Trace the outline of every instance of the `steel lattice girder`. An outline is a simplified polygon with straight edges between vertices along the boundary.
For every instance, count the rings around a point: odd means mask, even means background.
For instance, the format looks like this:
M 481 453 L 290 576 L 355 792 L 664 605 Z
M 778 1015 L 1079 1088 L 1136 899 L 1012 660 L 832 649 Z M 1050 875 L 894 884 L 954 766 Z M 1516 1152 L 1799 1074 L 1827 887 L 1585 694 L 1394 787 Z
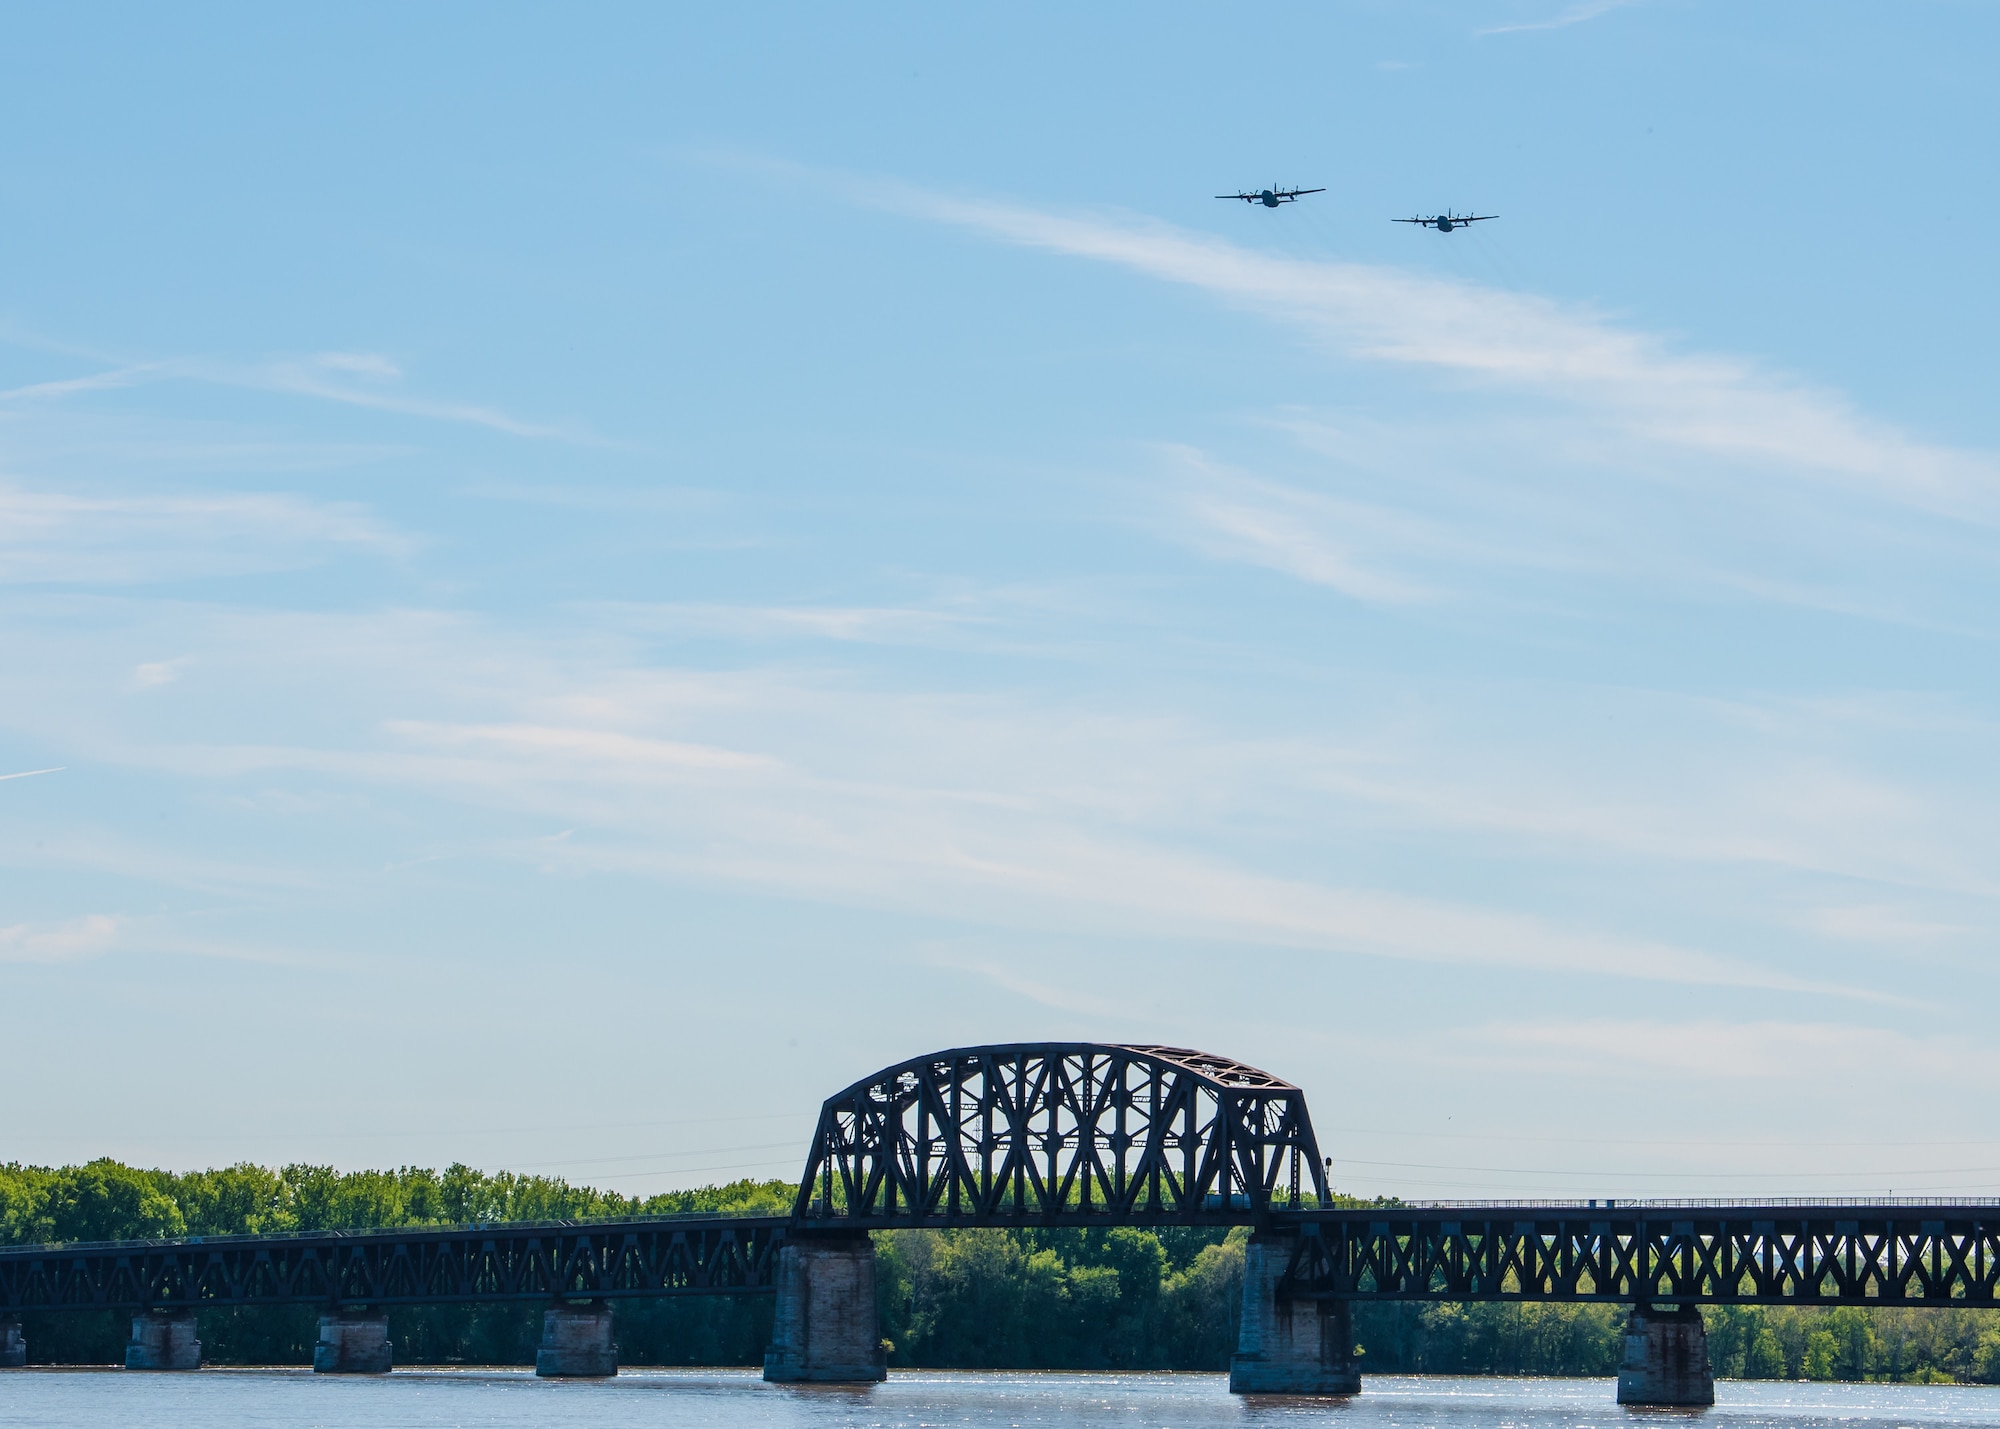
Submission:
M 1060 1043 L 973 1047 L 937 1053 L 885 1069 L 826 1100 L 795 1206 L 797 1219 L 881 1225 L 1229 1224 L 1261 1221 L 1276 1205 L 1298 1206 L 1301 1189 L 1326 1204 L 1325 1176 L 1302 1091 L 1268 1074 L 1211 1054 L 1169 1047 Z
M 1634 1215 L 1576 1208 L 1379 1209 L 1286 1216 L 1278 1229 L 1297 1235 L 1284 1293 L 1345 1299 L 1654 1301 L 1708 1304 L 1881 1303 L 1960 1306 L 2000 1304 L 2000 1207 L 1686 1207 Z
M 773 1289 L 776 1251 L 791 1233 L 788 1218 L 780 1216 L 501 1226 L 470 1229 L 379 1231 L 0 1249 L 0 1314 L 63 1309 L 139 1310 L 184 1305 L 209 1307 L 304 1303 L 380 1305 L 766 1292 Z

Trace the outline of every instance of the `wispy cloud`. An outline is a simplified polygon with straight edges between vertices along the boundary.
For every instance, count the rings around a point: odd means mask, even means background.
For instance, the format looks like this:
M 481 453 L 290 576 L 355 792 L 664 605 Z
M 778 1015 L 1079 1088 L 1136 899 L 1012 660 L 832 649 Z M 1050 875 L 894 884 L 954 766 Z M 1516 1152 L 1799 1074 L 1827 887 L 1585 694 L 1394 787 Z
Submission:
M 86 495 L 0 486 L 0 583 L 116 584 L 287 569 L 310 563 L 340 548 L 405 555 L 414 543 L 361 508 L 347 503 L 326 503 L 282 493 L 223 493 L 176 495 Z
M 235 862 L 200 850 L 191 850 L 184 841 L 148 840 L 143 826 L 134 833 L 87 827 L 50 830 L 29 848 L 17 844 L 8 852 L 12 866 L 24 869 L 86 871 L 107 883 L 115 880 L 142 888 L 155 895 L 159 889 L 174 889 L 232 903 L 319 894 L 336 884 L 326 869 L 286 866 L 275 849 L 261 848 L 262 863 Z M 129 933 L 134 925 L 129 920 L 120 925 Z
M 0 928 L 0 964 L 65 963 L 84 961 L 112 952 L 190 957 L 231 962 L 300 966 L 309 965 L 312 960 L 294 951 L 189 932 L 170 916 L 132 918 L 95 914 L 49 924 L 19 924 Z
M 17 924 L 0 928 L 0 963 L 54 963 L 74 961 L 96 956 L 110 949 L 118 939 L 119 920 L 111 915 L 90 915 L 51 925 Z
M 1073 982 L 1028 976 L 1017 963 L 962 955 L 945 948 L 932 949 L 924 959 L 928 966 L 972 976 L 1015 996 L 1102 1027 L 1131 1019 L 1136 1007 L 1130 996 L 1101 996 L 1081 991 Z
M 1439 540 L 1408 517 L 1380 507 L 1348 502 L 1264 481 L 1219 466 L 1201 453 L 1176 447 L 1168 452 L 1176 468 L 1185 475 L 1179 509 L 1190 519 L 1192 544 L 1212 554 L 1272 569 L 1308 583 L 1328 587 L 1357 600 L 1384 605 L 1409 605 L 1435 599 L 1436 591 L 1382 569 L 1385 562 L 1419 544 L 1437 547 Z
M 411 394 L 394 386 L 404 375 L 398 363 L 376 353 L 330 352 L 249 364 L 194 356 L 119 365 L 81 377 L 40 382 L 0 391 L 0 403 L 47 402 L 86 393 L 175 380 L 284 393 L 433 420 L 472 425 L 519 437 L 584 439 L 555 425 L 528 421 L 491 406 Z
M 57 766 L 48 768 L 24 771 L 0 775 L 0 781 L 27 778 L 57 772 L 62 772 L 67 766 Z
M 545 640 L 476 620 L 415 612 L 315 617 L 181 607 L 170 631 L 203 671 L 165 710 L 142 698 L 104 705 L 101 662 L 79 668 L 66 688 L 60 643 L 7 635 L 0 672 L 4 729 L 26 745 L 246 796 L 279 784 L 305 799 L 338 793 L 367 807 L 456 809 L 472 820 L 461 854 L 577 873 L 612 872 L 1057 933 L 1200 940 L 1437 966 L 1530 970 L 1661 983 L 1866 994 L 1870 944 L 1896 946 L 1896 919 L 1855 913 L 1816 927 L 1777 907 L 1907 906 L 1906 923 L 1988 925 L 1990 913 L 1951 901 L 1992 897 L 1993 806 L 1979 777 L 1944 791 L 1870 767 L 1841 712 L 1566 687 L 1542 699 L 1490 684 L 1427 690 L 1347 674 L 1311 732 L 1243 736 L 1117 698 L 1102 706 L 874 684 L 857 673 L 776 666 L 727 671 L 648 666 L 617 623 L 566 617 Z M 1512 896 L 1513 870 L 1581 867 L 1638 896 L 1638 909 L 1576 918 Z M 1472 885 L 1392 869 L 1371 877 L 1338 851 L 1353 841 L 1407 846 L 1421 837 L 1471 860 Z M 1706 866 L 1735 868 L 1698 930 L 1645 892 Z M 277 687 L 312 708 L 320 738 L 266 743 L 253 692 Z M 1971 772 L 1991 768 L 1992 731 L 1979 727 L 1932 736 L 1938 755 Z M 1298 866 L 1306 849 L 1320 850 L 1325 873 Z M 577 831 L 555 845 L 538 836 L 550 827 Z
M 1050 805 L 1046 789 L 931 788 L 918 781 L 815 774 L 772 753 L 637 735 L 604 727 L 396 722 L 389 732 L 441 755 L 214 750 L 219 767 L 336 769 L 352 777 L 455 792 L 595 830 L 594 836 L 536 845 L 537 864 L 659 874 L 748 885 L 834 901 L 979 915 L 1009 926 L 1055 927 L 1080 917 L 1132 934 L 1211 938 L 1435 964 L 1532 969 L 1666 982 L 1862 995 L 1854 990 L 1655 940 L 1578 931 L 1533 916 L 1405 894 L 1272 877 L 1105 829 L 1088 833 L 1070 809 Z M 826 738 L 857 721 L 895 723 L 888 706 L 869 699 L 867 716 L 827 692 L 792 686 L 786 703 Z M 676 796 L 663 806 L 656 793 L 664 779 Z M 913 732 L 905 725 L 895 742 L 908 753 Z M 685 676 L 677 700 L 684 708 L 692 693 Z
M 1487 35 L 1561 29 L 1590 21 L 1616 10 L 1629 8 L 1642 0 L 1582 0 L 1557 15 L 1543 20 L 1513 23 L 1483 28 L 1476 31 L 1478 35 Z
M 401 377 L 400 369 L 386 359 L 354 354 L 326 354 L 308 358 L 245 366 L 192 362 L 182 365 L 187 375 L 234 385 L 257 387 L 426 419 L 472 425 L 515 436 L 531 438 L 575 437 L 556 426 L 526 421 L 491 406 L 407 395 L 380 384 Z M 357 385 L 356 379 L 378 379 L 376 385 Z
M 702 602 L 602 606 L 600 608 L 635 627 L 743 639 L 809 638 L 850 643 L 893 644 L 929 643 L 952 639 L 970 627 L 993 625 L 995 616 L 918 607 L 877 607 L 800 605 L 766 606 Z
M 1993 823 L 1976 779 L 1955 801 L 1831 754 L 1851 741 L 1822 714 L 1570 689 L 1544 702 L 1493 689 L 1396 693 L 1395 683 L 1345 677 L 1313 733 L 1244 738 L 1114 699 L 1107 708 L 887 686 L 824 670 L 648 668 L 613 626 L 565 617 L 560 636 L 540 641 L 475 620 L 402 612 L 367 618 L 181 610 L 170 628 L 204 675 L 173 702 L 171 726 L 143 699 L 103 705 L 101 667 L 81 668 L 66 692 L 54 646 L 9 637 L 0 670 L 6 729 L 32 746 L 251 795 L 289 771 L 301 798 L 337 792 L 374 806 L 460 808 L 478 829 L 576 829 L 558 845 L 468 833 L 467 852 L 575 872 L 618 872 L 1052 932 L 1214 940 L 1327 955 L 1703 985 L 1833 992 L 1874 981 L 1852 958 L 1817 967 L 1797 954 L 1817 936 L 1854 948 L 1856 940 L 1737 908 L 1752 921 L 1717 939 L 1649 918 L 1573 919 L 1508 895 L 1503 877 L 1487 897 L 1427 879 L 1274 868 L 1260 848 L 1338 848 L 1353 838 L 1405 843 L 1420 830 L 1536 868 L 1570 868 L 1577 858 L 1642 884 L 1703 863 L 1845 881 L 1850 904 L 1856 879 L 1905 885 L 1894 901 L 1937 923 L 1937 897 L 1985 897 Z M 251 692 L 277 687 L 310 706 L 323 739 L 264 744 Z M 1612 727 L 1645 759 L 1594 760 L 1590 740 Z M 1988 733 L 1960 734 L 1964 768 L 1990 767 Z M 1803 885 L 1787 890 L 1783 907 L 1805 905 Z
M 1658 448 L 1698 452 L 1747 464 L 1773 465 L 1841 482 L 1917 508 L 1985 523 L 2000 522 L 2000 465 L 1990 455 L 1934 446 L 1855 412 L 1845 399 L 1739 358 L 1677 351 L 1664 340 L 1552 300 L 1379 266 L 1280 257 L 1154 221 L 1082 216 L 976 199 L 955 199 L 893 185 L 855 183 L 856 198 L 1042 250 L 1111 263 L 1205 291 L 1300 326 L 1354 357 L 1426 369 L 1563 403 L 1601 425 Z
M 726 504 L 724 494 L 711 489 L 649 485 L 642 487 L 611 487 L 574 484 L 550 485 L 531 485 L 516 483 L 484 483 L 464 488 L 463 495 L 482 500 L 564 508 L 597 513 L 622 513 L 631 512 L 680 514 L 712 511 Z
M 80 393 L 115 389 L 132 386 L 163 374 L 160 364 L 131 364 L 75 378 L 45 381 L 0 391 L 0 402 L 15 403 L 57 400 Z
M 1758 868 L 1954 897 L 2000 898 L 2000 882 L 1980 850 L 1995 834 L 1979 787 L 1954 796 L 1918 780 L 1894 778 L 1858 759 L 1821 752 L 1849 744 L 1836 722 L 1762 705 L 1653 694 L 1643 699 L 1595 697 L 1576 689 L 1569 711 L 1534 707 L 1535 729 L 1516 728 L 1495 699 L 1485 711 L 1431 716 L 1421 733 L 1407 726 L 1338 742 L 1303 741 L 1290 746 L 1294 778 L 1341 801 L 1366 803 L 1392 824 L 1505 838 L 1517 848 L 1537 844 L 1566 857 L 1622 858 L 1638 864 Z M 1793 920 L 1825 936 L 1891 942 L 1894 927 L 1933 940 L 1940 927 L 1935 919 L 1874 917 L 1851 908 L 1845 914 Z M 1597 730 L 1613 722 L 1648 751 L 1646 759 L 1609 767 L 1589 751 Z M 1992 746 L 1989 735 L 1961 741 L 1967 763 Z
M 152 662 L 143 662 L 134 667 L 129 682 L 132 689 L 139 690 L 156 688 L 178 681 L 182 659 Z
M 1740 1081 L 1813 1078 L 1891 1066 L 1931 1077 L 1989 1082 L 2000 1072 L 2000 1049 L 1974 1045 L 1954 1037 L 1913 1037 L 1893 1029 L 1822 1022 L 1697 1020 L 1693 1021 L 1581 1018 L 1573 1020 L 1501 1023 L 1464 1031 L 1464 1043 L 1515 1053 L 1561 1075 L 1651 1077 L 1666 1072 L 1705 1079 Z
M 1970 931 L 1966 927 L 1911 914 L 1909 910 L 1881 904 L 1833 906 L 1815 909 L 1801 920 L 1803 925 L 1820 934 L 1842 940 L 1898 946 L 1920 945 L 1963 935 Z
M 614 771 L 621 780 L 645 770 L 743 771 L 770 768 L 774 762 L 763 756 L 708 745 L 636 736 L 612 730 L 520 724 L 456 726 L 409 721 L 392 721 L 387 728 L 402 737 L 460 748 L 481 748 L 530 756 L 547 756 L 569 761 L 583 760 Z

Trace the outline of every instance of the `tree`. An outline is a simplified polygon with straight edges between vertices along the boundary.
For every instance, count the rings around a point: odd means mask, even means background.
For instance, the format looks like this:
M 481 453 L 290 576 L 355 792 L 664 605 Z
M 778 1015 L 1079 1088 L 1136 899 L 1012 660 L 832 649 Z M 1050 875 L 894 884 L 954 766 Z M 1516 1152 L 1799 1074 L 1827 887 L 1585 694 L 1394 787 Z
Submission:
M 1750 1345 L 1744 1369 L 1745 1377 L 1755 1379 L 1778 1379 L 1784 1376 L 1785 1366 L 1783 1353 L 1777 1335 L 1767 1326 L 1758 1328 Z

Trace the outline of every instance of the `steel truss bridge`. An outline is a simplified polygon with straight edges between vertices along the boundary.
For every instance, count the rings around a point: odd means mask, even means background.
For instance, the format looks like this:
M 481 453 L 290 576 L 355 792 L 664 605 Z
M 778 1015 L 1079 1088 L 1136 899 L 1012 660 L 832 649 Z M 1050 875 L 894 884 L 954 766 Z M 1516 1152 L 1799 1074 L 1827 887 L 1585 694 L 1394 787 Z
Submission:
M 0 1315 L 63 1309 L 139 1310 L 299 1304 L 364 1306 L 645 1297 L 770 1291 L 776 1250 L 789 1232 L 789 1218 L 672 1217 L 610 1222 L 514 1224 L 466 1228 L 347 1231 L 0 1249 Z
M 956 1048 L 886 1068 L 825 1100 L 790 1215 L 657 1217 L 613 1221 L 351 1231 L 0 1248 L 0 1317 L 55 1310 L 159 1310 L 288 1304 L 350 1306 L 771 1293 L 782 1246 L 901 1227 L 1245 1226 L 1289 1253 L 1280 1296 L 1321 1300 L 1594 1300 L 1626 1303 L 2000 1305 L 2000 1202 L 1661 1202 L 1334 1206 L 1301 1089 L 1231 1059 L 1171 1047 L 1062 1043 Z
M 1297 1234 L 1285 1280 L 1294 1293 L 1329 1299 L 1478 1301 L 1511 1300 L 1705 1304 L 1795 1304 L 2000 1305 L 2000 1201 L 1951 1205 L 1915 1203 L 1638 1203 L 1618 1208 L 1536 1205 L 1437 1206 L 1281 1213 L 1273 1221 Z

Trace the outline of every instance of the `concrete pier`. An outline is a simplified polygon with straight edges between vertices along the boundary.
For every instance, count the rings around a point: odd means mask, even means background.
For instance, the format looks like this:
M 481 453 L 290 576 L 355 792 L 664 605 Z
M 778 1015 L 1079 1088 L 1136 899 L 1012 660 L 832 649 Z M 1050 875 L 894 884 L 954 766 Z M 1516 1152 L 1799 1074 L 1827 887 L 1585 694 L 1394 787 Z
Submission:
M 313 1368 L 315 1373 L 340 1374 L 386 1374 L 392 1369 L 392 1349 L 388 1334 L 388 1320 L 385 1311 L 342 1311 L 322 1313 L 318 1326 L 318 1340 L 314 1347 Z
M 26 1343 L 23 1337 L 20 1321 L 13 1317 L 0 1317 L 0 1369 L 21 1368 L 26 1365 Z
M 617 1354 L 611 1305 L 601 1300 L 584 1304 L 558 1303 L 545 1312 L 543 1335 L 536 1357 L 536 1375 L 543 1377 L 610 1377 L 618 1373 Z
M 133 1318 L 131 1338 L 126 1350 L 125 1365 L 127 1369 L 157 1371 L 190 1371 L 200 1368 L 202 1348 L 197 1337 L 196 1312 L 190 1309 L 171 1310 L 142 1312 Z
M 779 1249 L 776 1280 L 777 1300 L 772 1343 L 765 1357 L 763 1378 L 773 1382 L 871 1382 L 887 1379 L 886 1360 L 877 1325 L 875 1251 L 867 1235 L 801 1239 Z
M 1695 1306 L 1682 1306 L 1660 1309 L 1644 1303 L 1634 1306 L 1626 1327 L 1625 1349 L 1617 1384 L 1616 1400 L 1619 1404 L 1658 1406 L 1705 1406 L 1714 1404 L 1714 1386 L 1703 1320 Z
M 1232 1393 L 1337 1396 L 1359 1393 L 1359 1370 L 1354 1351 L 1351 1311 L 1346 1301 L 1280 1298 L 1277 1291 L 1295 1247 L 1289 1237 L 1253 1235 L 1247 1245 L 1238 1351 L 1231 1359 L 1229 1388 Z

